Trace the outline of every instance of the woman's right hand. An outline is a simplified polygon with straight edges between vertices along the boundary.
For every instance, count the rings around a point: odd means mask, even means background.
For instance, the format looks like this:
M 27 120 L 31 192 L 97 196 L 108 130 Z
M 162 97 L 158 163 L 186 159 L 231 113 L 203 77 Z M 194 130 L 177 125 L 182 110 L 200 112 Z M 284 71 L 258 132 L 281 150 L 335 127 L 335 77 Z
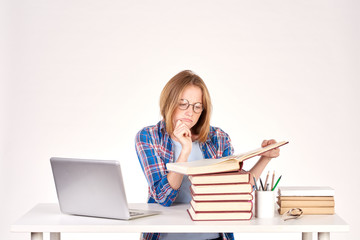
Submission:
M 173 134 L 177 141 L 180 142 L 180 143 L 182 147 L 182 152 L 187 153 L 185 154 L 190 154 L 190 153 L 192 149 L 192 145 L 191 130 L 180 120 L 179 119 L 176 123 L 175 128 Z

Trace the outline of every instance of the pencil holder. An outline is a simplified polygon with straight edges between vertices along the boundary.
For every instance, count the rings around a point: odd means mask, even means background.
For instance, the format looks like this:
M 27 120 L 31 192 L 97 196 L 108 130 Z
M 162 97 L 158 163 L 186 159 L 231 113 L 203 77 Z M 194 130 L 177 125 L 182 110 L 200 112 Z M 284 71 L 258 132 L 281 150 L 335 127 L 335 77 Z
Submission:
M 255 191 L 255 217 L 258 218 L 270 218 L 274 217 L 275 206 L 274 201 L 274 195 L 275 197 L 274 191 Z

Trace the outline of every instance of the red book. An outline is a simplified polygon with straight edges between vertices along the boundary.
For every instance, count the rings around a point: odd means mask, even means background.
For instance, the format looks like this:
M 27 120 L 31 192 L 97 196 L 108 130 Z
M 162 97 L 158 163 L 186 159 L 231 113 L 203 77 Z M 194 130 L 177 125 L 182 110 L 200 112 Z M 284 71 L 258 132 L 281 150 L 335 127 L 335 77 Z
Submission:
M 191 196 L 192 194 L 192 199 L 196 201 L 238 201 L 242 200 L 245 201 L 249 201 L 253 200 L 253 195 L 249 193 L 242 193 L 222 194 L 195 194 L 190 187 Z
M 238 211 L 251 211 L 253 206 L 252 201 L 197 201 L 191 200 L 190 204 L 196 213 L 197 212 L 220 212 L 227 211 L 225 212 Z
M 246 220 L 250 220 L 252 217 L 252 211 L 224 211 L 220 212 L 202 211 L 195 211 L 191 206 L 187 211 L 193 221 L 227 221 Z
M 205 174 L 195 175 L 191 175 L 188 177 L 191 183 L 196 185 L 197 184 L 214 184 L 235 183 L 249 183 L 250 179 L 250 173 L 247 172 L 243 170 L 239 170 L 237 171 L 226 172 L 220 173 Z
M 196 185 L 192 184 L 190 187 L 191 191 L 195 194 L 244 194 L 248 194 L 252 192 L 252 187 L 250 183 L 237 183 L 233 184 L 202 184 Z

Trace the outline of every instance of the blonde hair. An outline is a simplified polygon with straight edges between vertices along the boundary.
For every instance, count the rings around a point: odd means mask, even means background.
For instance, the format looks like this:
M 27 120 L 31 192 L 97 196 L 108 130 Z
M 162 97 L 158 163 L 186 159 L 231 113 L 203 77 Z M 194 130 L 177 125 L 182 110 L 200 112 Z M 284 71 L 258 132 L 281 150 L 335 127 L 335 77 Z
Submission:
M 172 121 L 172 117 L 174 112 L 178 106 L 178 103 L 180 99 L 180 96 L 186 87 L 191 85 L 196 86 L 200 88 L 202 92 L 202 98 L 203 110 L 201 114 L 197 123 L 191 128 L 192 134 L 198 135 L 198 141 L 205 142 L 208 136 L 210 129 L 210 117 L 212 109 L 211 101 L 209 93 L 207 88 L 203 80 L 196 74 L 189 70 L 185 70 L 180 72 L 170 79 L 165 86 L 162 91 L 160 97 L 160 108 L 161 114 L 165 122 L 166 126 L 166 130 L 170 135 L 174 130 L 174 126 Z

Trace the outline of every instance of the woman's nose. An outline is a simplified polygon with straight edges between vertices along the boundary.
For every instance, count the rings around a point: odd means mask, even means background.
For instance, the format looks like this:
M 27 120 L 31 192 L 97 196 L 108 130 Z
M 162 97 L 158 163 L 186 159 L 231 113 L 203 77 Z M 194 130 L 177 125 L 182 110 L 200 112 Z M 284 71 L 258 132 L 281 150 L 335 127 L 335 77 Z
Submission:
M 186 110 L 185 114 L 188 116 L 192 116 L 194 112 L 193 113 L 193 109 L 192 106 L 188 106 L 190 107 Z

